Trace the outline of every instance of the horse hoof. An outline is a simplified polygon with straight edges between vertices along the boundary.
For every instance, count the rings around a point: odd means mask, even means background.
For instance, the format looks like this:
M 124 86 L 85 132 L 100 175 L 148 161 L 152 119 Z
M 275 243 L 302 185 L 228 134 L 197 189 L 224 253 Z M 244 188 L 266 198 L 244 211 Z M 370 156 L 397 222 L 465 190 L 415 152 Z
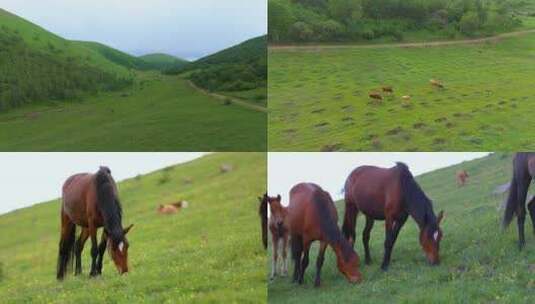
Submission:
M 384 272 L 387 272 L 388 270 L 388 266 L 386 265 L 382 265 L 381 268 Z

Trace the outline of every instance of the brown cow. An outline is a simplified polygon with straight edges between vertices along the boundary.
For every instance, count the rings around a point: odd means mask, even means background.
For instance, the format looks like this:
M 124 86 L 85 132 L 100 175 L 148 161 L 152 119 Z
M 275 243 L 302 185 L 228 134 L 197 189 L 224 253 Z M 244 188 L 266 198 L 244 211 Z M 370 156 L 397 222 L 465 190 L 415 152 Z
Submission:
M 461 187 L 465 185 L 469 176 L 466 170 L 461 170 L 456 173 L 456 178 L 458 187 Z
M 431 79 L 430 82 L 431 85 L 439 88 L 444 88 L 444 86 L 440 81 L 433 79 Z
M 392 94 L 393 92 L 393 87 L 391 86 L 386 86 L 382 87 L 382 90 L 383 92 Z
M 188 206 L 188 202 L 186 201 L 180 201 L 175 203 L 163 205 L 159 205 L 157 212 L 161 214 L 173 214 L 177 213 L 180 209 L 189 207 Z
M 383 98 L 380 93 L 375 92 L 371 92 L 370 94 L 369 92 L 369 97 L 377 101 L 381 101 Z

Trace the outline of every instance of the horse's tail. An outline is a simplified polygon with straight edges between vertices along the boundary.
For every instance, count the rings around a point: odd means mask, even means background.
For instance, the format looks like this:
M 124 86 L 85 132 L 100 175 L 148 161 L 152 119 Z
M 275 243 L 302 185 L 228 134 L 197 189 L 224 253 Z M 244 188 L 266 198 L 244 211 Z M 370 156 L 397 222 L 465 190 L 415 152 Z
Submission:
M 504 215 L 502 223 L 502 228 L 504 229 L 508 227 L 508 226 L 511 222 L 515 214 L 518 207 L 518 203 L 517 192 L 518 182 L 516 177 L 513 173 L 513 177 L 510 185 L 508 197 L 506 202 Z
M 57 266 L 57 279 L 62 280 L 67 273 L 68 269 L 72 269 L 73 260 L 75 243 L 76 229 L 76 225 L 72 224 L 72 226 L 67 231 L 66 235 L 62 235 L 59 245 L 59 250 Z
M 268 226 L 268 213 L 267 209 L 268 201 L 265 199 L 263 199 L 260 204 L 259 206 L 259 210 L 258 212 L 261 219 L 262 243 L 263 242 L 264 249 L 267 249 L 268 243 L 268 230 L 267 232 Z

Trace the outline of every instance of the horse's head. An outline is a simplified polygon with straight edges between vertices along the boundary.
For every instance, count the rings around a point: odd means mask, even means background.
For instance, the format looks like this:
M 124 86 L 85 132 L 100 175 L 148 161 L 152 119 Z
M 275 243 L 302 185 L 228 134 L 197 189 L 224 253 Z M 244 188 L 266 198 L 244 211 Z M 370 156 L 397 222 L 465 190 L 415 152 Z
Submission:
M 270 207 L 271 219 L 271 221 L 275 224 L 278 230 L 281 231 L 284 229 L 285 222 L 286 220 L 287 210 L 281 203 L 281 196 L 277 194 L 277 197 L 269 197 L 268 195 L 267 199 Z
M 123 237 L 120 241 L 115 241 L 108 237 L 108 249 L 110 253 L 112 259 L 120 274 L 128 273 L 128 251 L 129 245 L 128 241 L 126 237 L 127 234 L 133 226 L 132 224 L 123 230 Z
M 353 249 L 349 243 L 349 242 L 343 239 L 340 245 L 335 246 L 335 252 L 337 256 L 337 266 L 339 270 L 346 278 L 350 283 L 360 283 L 362 280 L 362 276 L 359 270 L 360 262 L 359 258 L 357 254 Z
M 444 216 L 444 212 L 440 211 L 435 224 L 427 225 L 420 231 L 420 243 L 422 247 L 428 261 L 431 265 L 435 265 L 439 264 L 440 260 L 439 253 L 440 242 L 442 238 L 442 231 L 440 227 L 440 223 Z

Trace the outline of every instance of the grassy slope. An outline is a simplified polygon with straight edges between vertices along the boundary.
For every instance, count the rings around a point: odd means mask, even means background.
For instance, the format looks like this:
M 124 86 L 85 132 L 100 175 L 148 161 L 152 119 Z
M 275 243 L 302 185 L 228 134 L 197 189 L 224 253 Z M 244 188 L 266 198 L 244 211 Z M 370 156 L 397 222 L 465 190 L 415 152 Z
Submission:
M 317 51 L 270 51 L 269 87 L 270 101 L 269 132 L 269 149 L 274 150 L 379 150 L 402 151 L 408 150 L 431 151 L 437 150 L 450 151 L 518 150 L 535 148 L 532 138 L 535 127 L 531 118 L 535 114 L 533 104 L 533 88 L 531 81 L 535 75 L 532 50 L 535 46 L 535 34 L 506 39 L 498 43 L 427 48 L 327 49 Z M 383 85 L 393 85 L 395 92 L 394 96 L 386 98 L 382 105 L 371 105 L 367 93 Z M 441 91 L 432 88 L 428 83 L 431 78 L 441 79 L 447 88 Z M 412 106 L 405 108 L 401 105 L 401 95 L 412 95 Z
M 83 41 L 73 41 L 73 43 L 78 44 L 89 49 L 96 51 L 110 61 L 114 63 L 130 69 L 141 69 L 141 70 L 150 68 L 148 64 L 142 58 L 136 57 L 118 50 L 97 42 Z
M 7 151 L 264 151 L 266 146 L 266 114 L 234 105 L 224 106 L 222 102 L 195 90 L 184 80 L 177 77 L 156 75 L 152 73 L 141 73 L 138 77 L 138 83 L 132 88 L 120 92 L 106 93 L 90 98 L 82 103 L 64 103 L 23 107 L 0 115 L 0 125 L 3 131 L 0 135 L 0 150 Z
M 77 278 L 69 277 L 63 284 L 55 281 L 59 217 L 59 200 L 48 202 L 0 216 L 0 261 L 3 265 L 4 277 L 0 281 L 0 295 L 3 303 L 22 302 L 88 303 L 97 301 L 111 303 L 158 303 L 225 302 L 256 303 L 266 298 L 265 277 L 259 265 L 265 264 L 265 253 L 259 242 L 258 220 L 256 213 L 256 196 L 264 191 L 266 186 L 266 159 L 263 153 L 209 155 L 202 159 L 119 183 L 119 192 L 122 199 L 125 216 L 125 224 L 134 223 L 136 227 L 129 233 L 130 249 L 129 253 L 131 272 L 126 276 L 120 277 L 106 254 L 103 275 L 100 279 L 89 279 L 87 272 L 90 261 L 90 247 L 86 245 L 83 258 L 84 276 Z M 191 205 L 174 216 L 158 216 L 155 210 L 158 204 L 186 198 Z M 235 170 L 225 174 L 218 173 L 220 164 L 232 164 Z M 159 180 L 166 174 L 169 178 L 168 183 L 160 184 Z M 185 179 L 192 179 L 192 184 L 184 183 Z
M 289 278 L 278 278 L 268 286 L 269 303 L 325 303 L 336 299 L 337 303 L 439 303 L 531 303 L 535 298 L 535 238 L 532 232 L 530 220 L 526 219 L 526 249 L 518 252 L 516 226 L 514 222 L 506 233 L 500 233 L 500 223 L 503 210 L 497 209 L 505 197 L 490 195 L 495 187 L 508 181 L 511 175 L 511 155 L 494 154 L 488 157 L 427 173 L 417 178 L 423 189 L 434 202 L 434 211 L 445 210 L 446 217 L 442 226 L 444 236 L 441 246 L 441 266 L 428 267 L 418 242 L 418 229 L 411 217 L 401 231 L 393 251 L 390 269 L 386 274 L 379 269 L 382 259 L 384 235 L 384 222 L 376 222 L 371 237 L 370 245 L 373 262 L 370 266 L 361 266 L 365 280 L 362 285 L 350 286 L 338 272 L 333 251 L 328 249 L 322 274 L 323 286 L 318 289 L 313 289 L 317 243 L 311 250 L 311 261 L 305 277 L 305 285 L 298 287 L 290 283 Z M 456 188 L 455 172 L 461 168 L 466 169 L 471 176 L 466 187 Z M 357 219 L 357 241 L 355 247 L 362 260 L 364 255 L 361 236 L 364 225 L 363 216 Z M 343 202 L 337 202 L 339 214 L 343 214 Z
M 153 67 L 162 70 L 169 67 L 183 66 L 187 64 L 189 61 L 179 58 L 167 54 L 157 53 L 153 54 L 149 54 L 138 57 L 142 60 L 148 63 Z

